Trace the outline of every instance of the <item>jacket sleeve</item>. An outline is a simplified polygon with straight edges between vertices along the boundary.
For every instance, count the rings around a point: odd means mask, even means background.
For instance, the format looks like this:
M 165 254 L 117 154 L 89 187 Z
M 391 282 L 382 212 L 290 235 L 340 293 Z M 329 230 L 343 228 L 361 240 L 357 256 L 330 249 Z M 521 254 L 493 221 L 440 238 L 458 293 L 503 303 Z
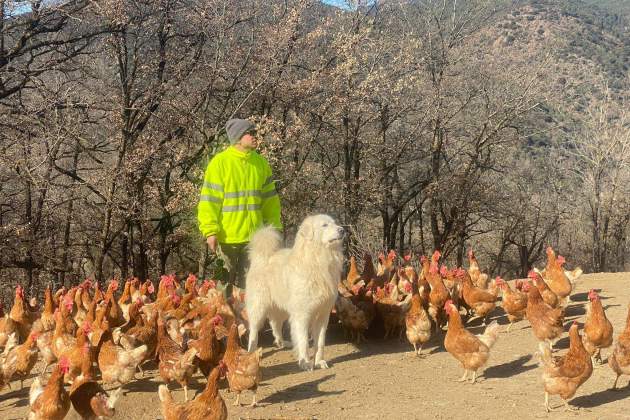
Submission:
M 198 213 L 199 229 L 204 237 L 218 234 L 220 230 L 220 220 L 224 194 L 224 188 L 222 168 L 218 159 L 212 159 L 208 165 L 205 173 L 203 186 L 202 186 L 198 208 Z
M 267 177 L 262 187 L 261 195 L 262 199 L 262 210 L 263 220 L 265 224 L 269 224 L 282 231 L 283 228 L 281 220 L 281 205 L 279 196 L 275 187 L 275 183 L 273 179 L 273 175 L 269 164 L 265 162 Z

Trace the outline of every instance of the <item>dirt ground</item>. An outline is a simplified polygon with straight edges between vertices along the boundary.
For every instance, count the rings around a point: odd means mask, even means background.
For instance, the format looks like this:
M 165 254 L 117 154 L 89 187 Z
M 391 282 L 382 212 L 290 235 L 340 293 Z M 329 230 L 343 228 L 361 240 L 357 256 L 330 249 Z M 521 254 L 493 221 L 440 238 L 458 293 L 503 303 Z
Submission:
M 263 364 L 263 382 L 258 391 L 259 408 L 233 407 L 235 396 L 222 389 L 231 419 L 448 419 L 452 418 L 489 419 L 575 418 L 588 419 L 630 419 L 630 389 L 628 377 L 621 377 L 619 384 L 623 389 L 617 392 L 610 391 L 615 375 L 606 364 L 595 368 L 592 376 L 577 392 L 571 403 L 580 409 L 577 413 L 566 413 L 559 397 L 553 396 L 550 403 L 555 412 L 547 414 L 544 409 L 544 393 L 540 379 L 541 371 L 533 355 L 538 345 L 526 320 L 516 324 L 509 333 L 505 333 L 507 319 L 498 308 L 493 315 L 502 326 L 502 333 L 491 352 L 489 363 L 475 385 L 454 382 L 463 372 L 458 362 L 443 348 L 442 339 L 433 338 L 423 351 L 426 357 L 418 358 L 410 354 L 411 346 L 405 341 L 391 340 L 385 341 L 375 335 L 359 347 L 346 343 L 339 325 L 331 325 L 328 334 L 327 359 L 331 369 L 308 372 L 299 371 L 291 350 L 277 350 L 270 348 L 270 332 L 261 341 L 265 348 Z M 565 325 L 567 330 L 573 320 L 584 321 L 588 289 L 600 289 L 605 310 L 615 329 L 615 338 L 624 327 L 630 295 L 630 273 L 584 275 L 579 280 L 568 308 Z M 148 371 L 145 377 L 125 386 L 127 393 L 116 406 L 116 419 L 161 419 L 157 389 L 160 384 L 154 369 Z M 25 388 L 20 391 L 6 391 L 0 394 L 0 419 L 26 418 L 28 411 L 28 388 L 33 378 L 25 381 Z M 562 355 L 569 344 L 566 334 L 556 345 Z M 195 391 L 202 390 L 206 381 L 198 375 L 192 387 Z M 177 401 L 183 400 L 183 391 L 178 387 L 173 391 Z M 251 393 L 244 393 L 240 402 L 250 403 Z M 481 332 L 481 328 L 473 321 L 472 332 Z M 77 414 L 72 410 L 67 418 L 78 419 Z M 611 349 L 602 352 L 605 361 Z

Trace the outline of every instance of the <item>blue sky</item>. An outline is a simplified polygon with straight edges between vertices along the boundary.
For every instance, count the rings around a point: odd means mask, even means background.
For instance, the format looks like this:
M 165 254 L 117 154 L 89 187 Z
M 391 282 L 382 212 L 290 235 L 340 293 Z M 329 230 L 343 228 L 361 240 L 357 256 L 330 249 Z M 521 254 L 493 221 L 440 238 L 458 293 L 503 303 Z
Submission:
M 347 7 L 345 0 L 322 0 L 323 3 L 339 7 Z
M 354 7 L 352 7 L 348 4 L 349 2 L 345 0 L 321 0 L 322 2 L 323 3 L 331 5 L 345 9 L 351 9 Z M 364 3 L 369 3 L 368 1 L 364 0 L 361 2 Z M 350 2 L 354 3 L 354 0 Z

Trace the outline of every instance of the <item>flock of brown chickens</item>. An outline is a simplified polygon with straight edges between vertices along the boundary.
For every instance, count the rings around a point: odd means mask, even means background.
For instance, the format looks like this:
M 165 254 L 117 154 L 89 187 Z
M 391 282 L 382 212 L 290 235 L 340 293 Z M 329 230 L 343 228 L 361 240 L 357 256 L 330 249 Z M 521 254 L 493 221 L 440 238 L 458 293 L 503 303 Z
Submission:
M 60 289 L 53 293 L 50 287 L 46 289 L 43 309 L 38 308 L 36 299 L 25 300 L 23 287 L 17 285 L 13 306 L 8 314 L 0 313 L 0 389 L 11 385 L 11 381 L 20 380 L 20 389 L 41 355 L 45 367 L 29 388 L 30 411 L 28 419 L 63 420 L 72 405 L 82 418 L 91 419 L 114 416 L 116 402 L 124 385 L 143 373 L 142 366 L 145 362 L 157 361 L 159 374 L 165 384 L 177 381 L 184 389 L 185 401 L 180 403 L 174 401 L 166 385 L 158 388 L 164 419 L 227 419 L 227 408 L 218 390 L 220 380 L 226 377 L 230 390 L 239 394 L 245 390 L 254 390 L 254 396 L 260 379 L 261 351 L 249 353 L 240 347 L 240 336 L 245 330 L 244 295 L 237 292 L 227 300 L 212 281 L 204 281 L 198 286 L 196 276 L 190 275 L 181 285 L 174 276 L 164 275 L 161 279 L 153 301 L 154 287 L 151 281 L 127 280 L 121 295 L 117 298 L 118 281 L 112 280 L 103 294 L 97 283 L 93 285 L 89 280 L 69 290 Z M 188 401 L 188 382 L 198 369 L 207 377 L 206 388 L 192 400 Z M 108 393 L 103 389 L 103 384 L 119 386 L 114 392 Z M 52 371 L 46 379 L 48 368 L 52 365 Z
M 240 336 L 246 332 L 245 294 L 235 289 L 234 295 L 226 299 L 213 281 L 199 282 L 193 274 L 180 283 L 173 275 L 163 275 L 156 292 L 152 283 L 133 278 L 126 281 L 122 293 L 117 297 L 118 281 L 112 280 L 104 292 L 89 280 L 68 290 L 46 288 L 43 309 L 34 297 L 27 301 L 21 286 L 17 286 L 12 309 L 5 316 L 0 305 L 0 389 L 19 379 L 21 389 L 40 358 L 45 367 L 29 388 L 30 419 L 63 419 L 72 405 L 83 419 L 112 417 L 123 386 L 143 374 L 142 366 L 147 362 L 157 362 L 160 377 L 165 384 L 158 388 L 164 419 L 227 419 L 227 408 L 218 390 L 220 381 L 225 377 L 230 390 L 237 394 L 235 405 L 239 404 L 241 391 L 254 391 L 252 406 L 256 404 L 256 391 L 261 378 L 261 350 L 249 353 L 240 347 Z M 410 256 L 405 256 L 399 265 L 396 253 L 380 256 L 375 268 L 369 255 L 365 256 L 362 273 L 358 272 L 355 259 L 351 258 L 349 274 L 339 284 L 339 294 L 333 312 L 347 334 L 358 343 L 365 339 L 366 330 L 382 324 L 385 337 L 405 334 L 418 356 L 422 355 L 422 347 L 433 337 L 442 337 L 445 349 L 462 364 L 465 372 L 459 381 L 476 380 L 477 371 L 487 363 L 491 349 L 500 334 L 496 320 L 487 325 L 483 334 L 474 335 L 464 326 L 475 319 L 487 320 L 500 305 L 510 321 L 506 333 L 516 321 L 527 319 L 539 344 L 539 355 L 545 392 L 545 408 L 549 410 L 548 395 L 557 394 L 566 402 L 590 376 L 595 362 L 601 363 L 601 349 L 613 345 L 613 328 L 607 318 L 597 293 L 592 289 L 582 336 L 575 321 L 569 329 L 570 350 L 561 357 L 553 356 L 553 343 L 562 336 L 565 307 L 581 270 L 565 271 L 563 258 L 548 247 L 546 268 L 541 272 L 533 269 L 527 279 L 516 279 L 511 285 L 497 276 L 493 281 L 481 271 L 473 252 L 469 251 L 469 270 L 440 265 L 441 254 L 437 250 L 430 258 L 420 257 L 420 270 L 414 269 Z M 630 375 L 630 308 L 625 330 L 618 338 L 608 363 L 617 375 L 613 388 L 622 374 Z M 206 388 L 192 400 L 188 401 L 188 383 L 198 369 L 207 379 Z M 167 384 L 178 382 L 184 388 L 184 402 L 174 402 Z M 112 386 L 113 392 L 107 393 L 102 385 Z
M 464 367 L 464 374 L 460 380 L 465 382 L 472 373 L 471 383 L 475 382 L 477 370 L 486 364 L 492 347 L 499 334 L 499 326 L 495 320 L 487 326 L 483 334 L 474 335 L 464 327 L 474 319 L 483 319 L 483 325 L 499 305 L 510 322 L 507 333 L 516 321 L 527 319 L 539 344 L 537 353 L 543 370 L 542 378 L 545 392 L 545 408 L 549 412 L 549 395 L 560 395 L 567 409 L 571 409 L 567 401 L 573 397 L 577 390 L 591 375 L 594 362 L 602 363 L 600 351 L 613 345 L 613 328 L 606 316 L 597 292 L 592 289 L 588 295 L 589 301 L 583 332 L 580 336 L 578 324 L 574 321 L 569 330 L 569 351 L 562 356 L 553 356 L 553 345 L 564 333 L 563 325 L 566 305 L 573 289 L 573 282 L 583 273 L 580 268 L 570 271 L 564 270 L 565 259 L 548 246 L 546 267 L 543 271 L 531 270 L 526 279 L 515 279 L 512 286 L 499 277 L 491 281 L 486 273 L 482 273 L 472 250 L 468 252 L 469 270 L 458 268 L 452 269 L 440 264 L 441 253 L 437 250 L 430 259 L 421 256 L 419 274 L 411 263 L 411 256 L 405 256 L 400 265 L 395 264 L 398 258 L 394 252 L 380 256 L 376 269 L 369 254 L 364 257 L 363 272 L 359 273 L 355 259 L 351 257 L 349 273 L 338 285 L 339 293 L 335 307 L 336 316 L 348 336 L 358 343 L 365 339 L 365 332 L 373 326 L 383 325 L 385 338 L 397 331 L 404 332 L 416 355 L 421 355 L 422 346 L 434 336 L 443 336 L 444 347 Z M 612 389 L 616 389 L 620 374 L 630 375 L 630 306 L 625 329 L 619 336 L 608 362 L 617 377 Z M 462 314 L 468 317 L 465 324 L 462 319 Z

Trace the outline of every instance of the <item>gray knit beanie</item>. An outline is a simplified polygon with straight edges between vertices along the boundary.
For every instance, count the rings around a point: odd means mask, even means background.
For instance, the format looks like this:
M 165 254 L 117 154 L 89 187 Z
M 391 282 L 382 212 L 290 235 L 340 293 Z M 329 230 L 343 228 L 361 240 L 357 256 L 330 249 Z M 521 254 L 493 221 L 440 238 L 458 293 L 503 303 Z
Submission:
M 234 144 L 238 143 L 242 136 L 249 131 L 254 129 L 254 124 L 247 120 L 241 119 L 231 119 L 227 121 L 225 128 L 228 136 L 229 144 Z

